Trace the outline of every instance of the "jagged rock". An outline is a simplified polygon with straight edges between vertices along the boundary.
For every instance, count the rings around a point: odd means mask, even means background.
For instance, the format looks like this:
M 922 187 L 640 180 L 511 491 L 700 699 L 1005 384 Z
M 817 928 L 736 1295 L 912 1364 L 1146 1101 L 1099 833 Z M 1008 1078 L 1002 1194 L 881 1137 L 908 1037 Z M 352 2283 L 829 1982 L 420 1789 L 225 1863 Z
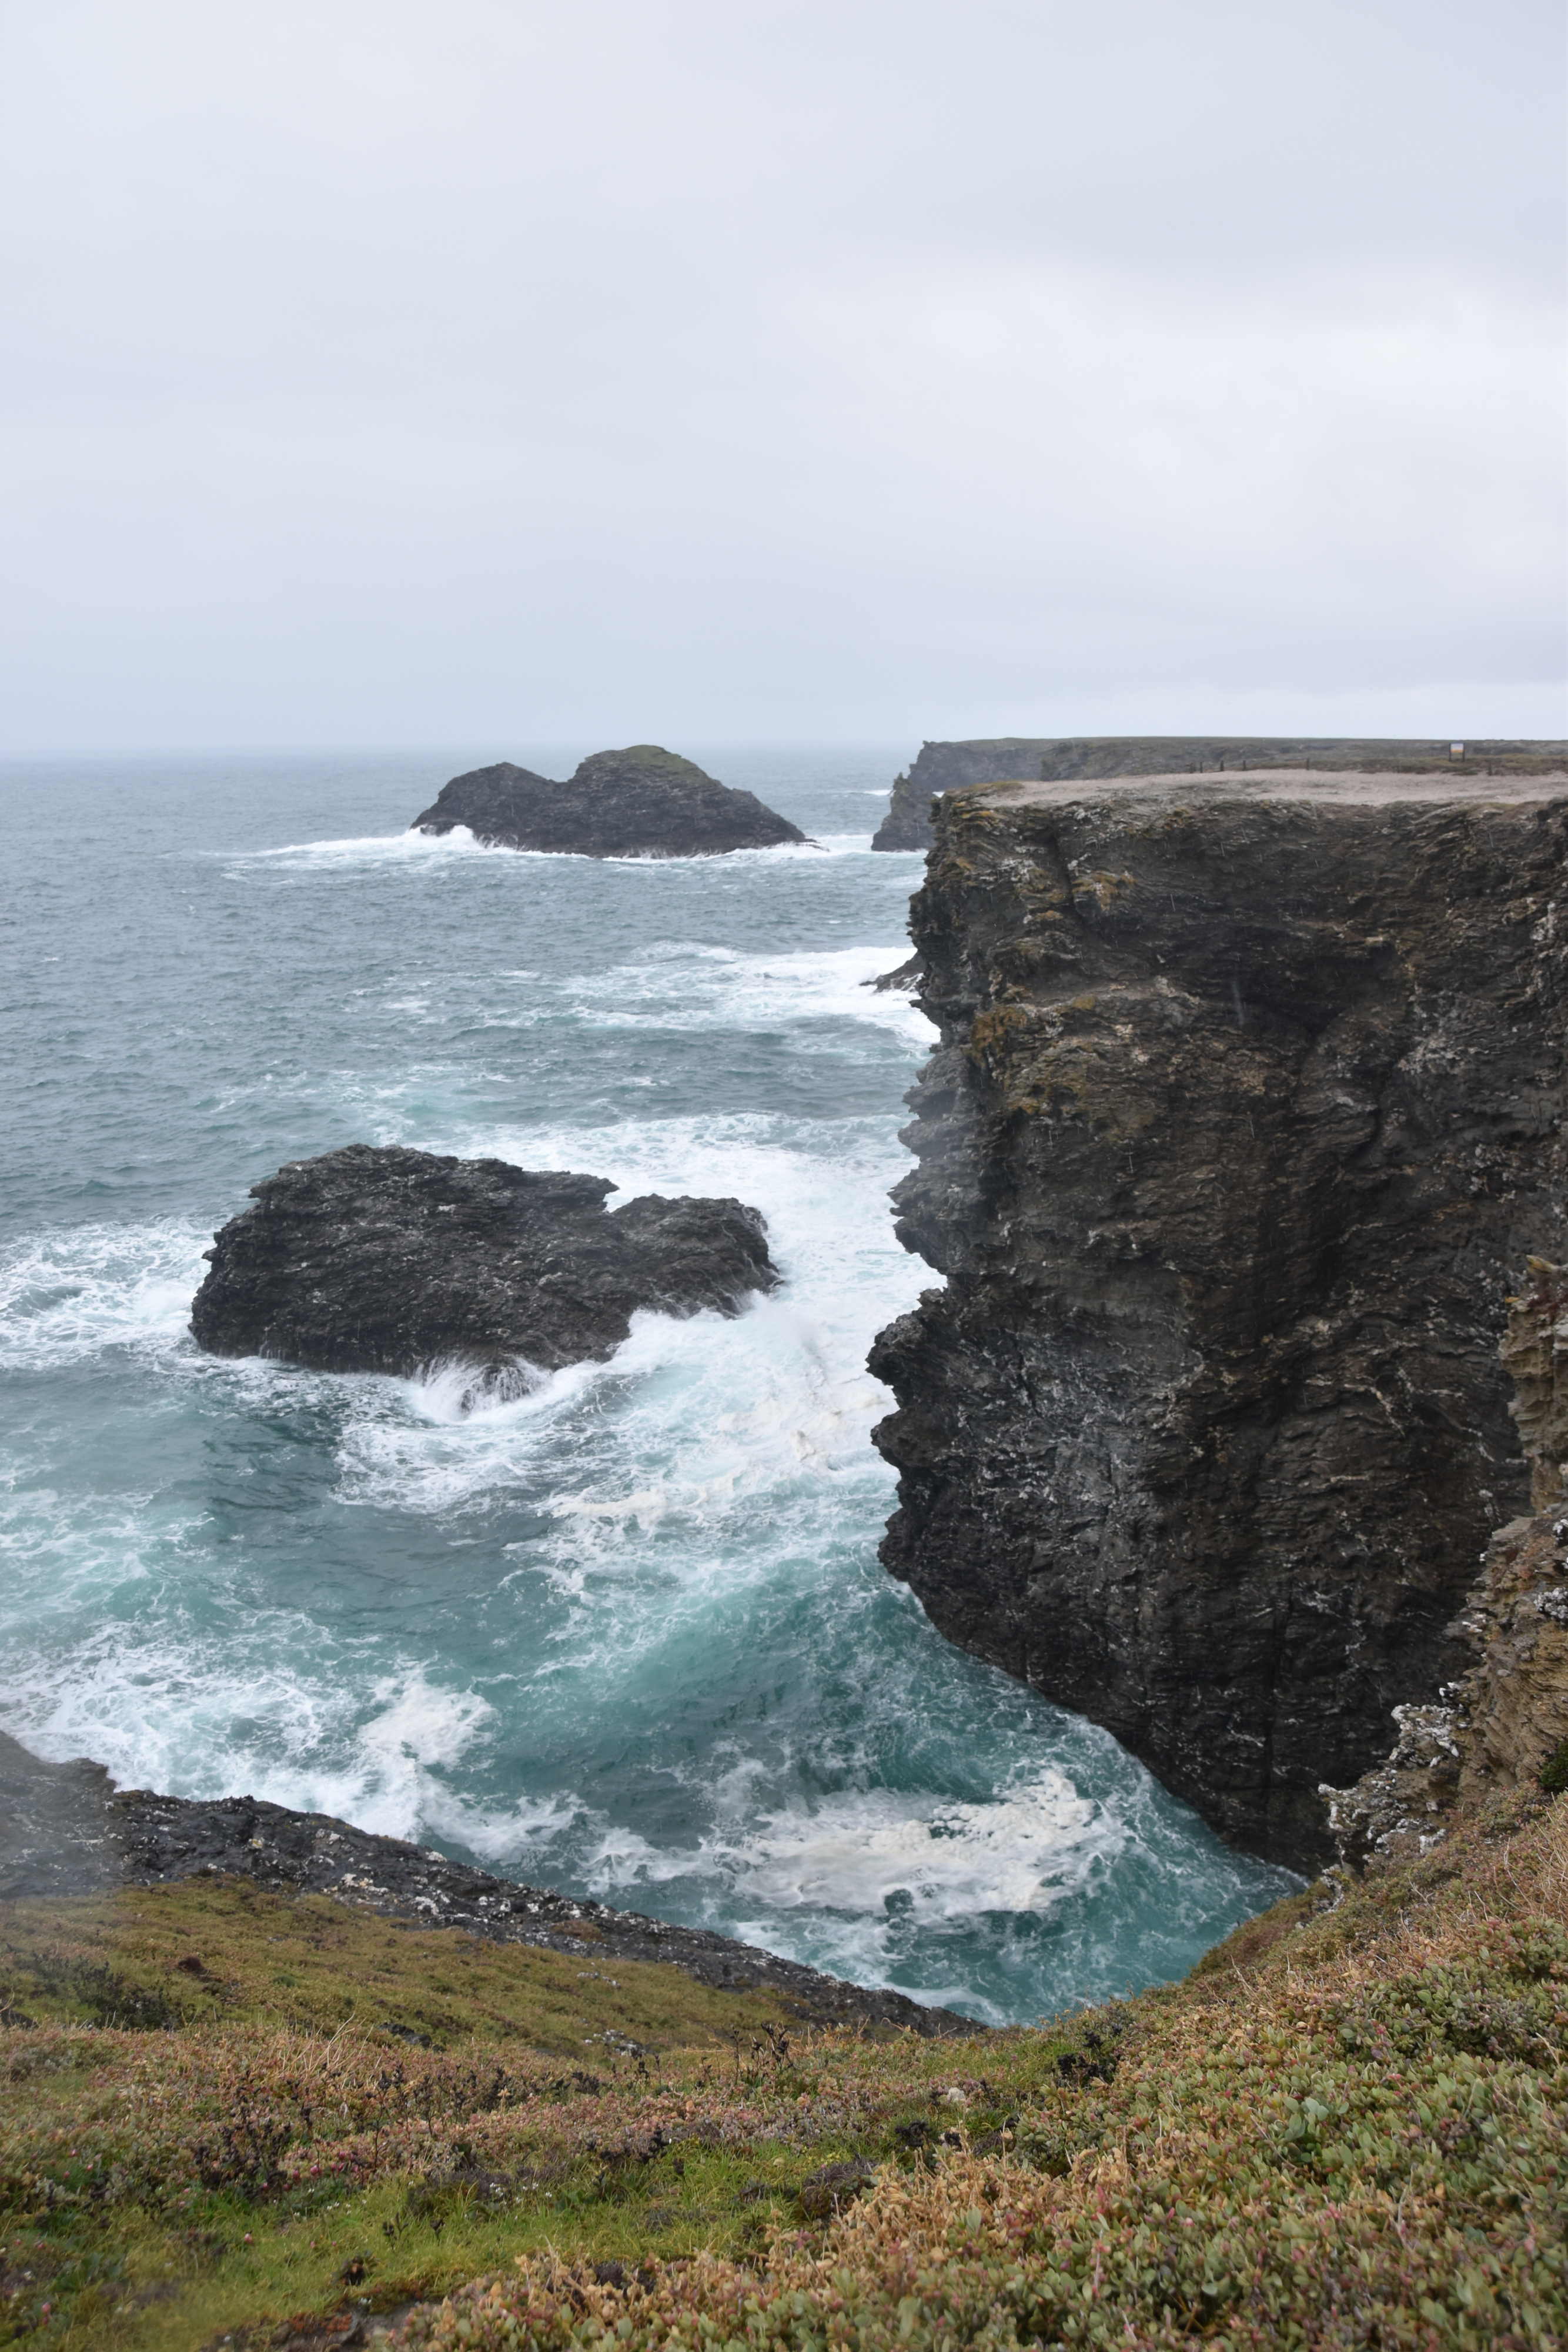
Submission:
M 1404 1705 L 1392 1710 L 1400 1733 L 1394 1752 L 1349 1788 L 1321 1787 L 1342 1869 L 1352 1873 L 1415 1858 L 1440 1842 L 1456 1810 L 1469 1808 L 1495 1790 L 1539 1783 L 1543 1765 L 1563 1753 L 1568 1736 L 1568 1479 L 1563 1394 L 1558 1382 L 1568 1269 L 1531 1256 L 1526 1290 L 1509 1300 L 1508 1326 L 1500 1353 L 1519 1391 L 1512 1408 L 1531 1468 L 1534 1514 L 1511 1521 L 1490 1538 L 1479 1575 L 1450 1632 L 1473 1654 L 1475 1664 L 1442 1694 L 1445 1706 Z
M 725 786 L 692 762 L 654 744 L 600 752 L 582 761 L 569 782 L 552 781 L 506 761 L 458 776 L 444 786 L 435 802 L 413 820 L 413 829 L 437 835 L 465 826 L 482 843 L 516 849 L 602 857 L 669 857 L 712 855 L 805 841 L 804 834 L 747 791 Z
M 577 1173 L 526 1171 L 497 1160 L 465 1161 L 401 1148 L 357 1145 L 286 1167 L 251 1191 L 254 1202 L 216 1234 L 210 1271 L 193 1302 L 192 1330 L 204 1349 L 225 1356 L 266 1355 L 323 1370 L 415 1374 L 449 1361 L 475 1368 L 478 1389 L 519 1392 L 538 1375 L 570 1362 L 609 1357 L 624 1339 L 638 1308 L 685 1316 L 706 1308 L 735 1315 L 750 1294 L 777 1285 L 760 1213 L 734 1200 L 640 1196 L 608 1214 L 609 1180 Z
M 1502 1360 L 1516 1388 L 1512 1409 L 1525 1453 L 1532 1465 L 1532 1503 L 1539 1511 L 1560 1506 L 1568 1467 L 1568 1269 L 1531 1257 L 1524 1294 L 1510 1300 L 1509 1326 L 1501 1347 Z
M 925 851 L 932 845 L 932 797 L 949 790 L 1009 779 L 1051 781 L 1296 768 L 1396 772 L 1427 769 L 1452 757 L 1449 743 L 1416 740 L 1239 738 L 1192 737 L 1030 739 L 1010 738 L 925 743 L 908 772 L 895 779 L 887 814 L 872 842 L 873 850 Z M 1563 761 L 1568 742 L 1499 739 L 1465 746 L 1465 767 L 1485 771 L 1537 772 Z
M 1342 1864 L 1359 1871 L 1374 1858 L 1387 1862 L 1415 1859 L 1443 1838 L 1460 1780 L 1459 1714 L 1454 1706 L 1403 1705 L 1392 1709 L 1399 1735 L 1391 1755 L 1346 1790 L 1322 1785 L 1319 1793 L 1328 1805 L 1329 1827 Z
M 923 977 L 923 966 L 919 954 L 914 954 L 898 966 L 861 983 L 880 992 L 896 992 L 914 993 L 918 990 Z
M 876 1440 L 902 1477 L 883 1557 L 949 1637 L 1106 1727 L 1230 1839 L 1302 1868 L 1330 1850 L 1317 1788 L 1352 1783 L 1385 1748 L 1390 1707 L 1436 1698 L 1467 1661 L 1447 1629 L 1491 1529 L 1525 1506 L 1528 1483 L 1496 1348 L 1510 1276 L 1563 1235 L 1566 940 L 1555 917 L 1568 842 L 1568 780 L 1284 772 L 1270 777 L 983 788 L 946 795 L 911 929 L 926 969 L 919 1000 L 942 1036 L 913 1099 L 918 1171 L 897 1189 L 901 1237 L 948 1277 L 880 1338 L 871 1361 L 899 1402 Z
M 366 1832 L 335 1818 L 294 1811 L 247 1796 L 200 1801 L 117 1789 L 103 1768 L 83 1761 L 49 1766 L 0 1733 L 0 1899 L 68 1896 L 199 1876 L 243 1877 L 271 1892 L 328 1895 L 354 1908 L 429 1927 L 460 1927 L 469 1935 L 602 1958 L 668 1964 L 718 1990 L 772 1990 L 812 2023 L 912 2030 L 923 2035 L 970 2035 L 986 2030 L 952 2011 L 923 2006 L 893 1990 L 862 1989 L 735 1940 L 493 1875 L 403 1841 Z

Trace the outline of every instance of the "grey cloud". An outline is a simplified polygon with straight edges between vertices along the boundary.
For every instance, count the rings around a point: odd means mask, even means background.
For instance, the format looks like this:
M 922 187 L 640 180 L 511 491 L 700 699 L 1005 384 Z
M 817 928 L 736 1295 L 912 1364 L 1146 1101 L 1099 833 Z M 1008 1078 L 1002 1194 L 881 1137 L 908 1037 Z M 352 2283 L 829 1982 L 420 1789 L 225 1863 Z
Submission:
M 1169 722 L 1563 728 L 1562 17 L 1531 0 L 1267 9 L 1211 0 L 1073 4 L 587 0 L 570 11 L 517 0 L 16 4 L 4 25 L 0 257 L 11 346 L 1 402 L 14 744 L 524 740 L 556 734 L 891 735 Z

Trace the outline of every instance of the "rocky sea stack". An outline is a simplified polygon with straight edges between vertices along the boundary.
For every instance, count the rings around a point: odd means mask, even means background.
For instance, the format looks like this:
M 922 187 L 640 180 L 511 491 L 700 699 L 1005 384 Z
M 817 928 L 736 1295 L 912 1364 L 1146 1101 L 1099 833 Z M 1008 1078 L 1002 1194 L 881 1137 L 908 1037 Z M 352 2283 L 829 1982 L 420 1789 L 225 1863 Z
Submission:
M 805 835 L 748 792 L 726 786 L 686 760 L 655 745 L 639 745 L 589 756 L 568 782 L 554 781 L 505 761 L 450 780 L 431 806 L 413 820 L 413 829 L 439 835 L 465 826 L 483 844 L 521 850 L 603 857 L 685 857 L 803 843 Z
M 897 1190 L 902 1238 L 948 1278 L 881 1336 L 871 1362 L 899 1400 L 876 1438 L 902 1477 L 883 1557 L 951 1638 L 1109 1728 L 1234 1842 L 1301 1867 L 1329 1852 L 1317 1784 L 1350 1785 L 1386 1748 L 1389 1709 L 1437 1693 L 1466 1663 L 1448 1631 L 1492 1528 L 1526 1507 L 1530 1483 L 1498 1349 L 1504 1299 L 1532 1256 L 1564 1256 L 1568 772 L 1551 777 L 1296 772 L 984 787 L 947 794 L 911 927 L 924 969 L 919 999 L 942 1037 L 914 1097 L 918 1169 Z
M 932 845 L 932 797 L 946 791 L 1011 779 L 1058 781 L 1297 768 L 1389 772 L 1425 771 L 1451 760 L 1454 746 L 1427 740 L 1236 738 L 1201 737 L 1025 739 L 1010 738 L 925 742 L 909 770 L 894 781 L 888 812 L 871 844 L 878 851 L 925 852 Z M 1561 763 L 1568 743 L 1499 739 L 1463 746 L 1464 769 L 1499 772 L 1536 772 Z
M 475 1369 L 478 1388 L 524 1389 L 534 1375 L 576 1361 L 608 1358 L 628 1335 L 631 1315 L 641 1307 L 685 1317 L 706 1308 L 735 1315 L 749 1295 L 777 1285 L 760 1213 L 734 1200 L 641 1196 L 607 1213 L 610 1181 L 581 1173 L 527 1171 L 497 1160 L 472 1160 L 360 1144 L 285 1167 L 252 1191 L 254 1203 L 216 1234 L 209 1272 L 193 1303 L 192 1331 L 204 1349 L 225 1356 L 268 1356 L 319 1370 L 413 1375 L 448 1362 Z

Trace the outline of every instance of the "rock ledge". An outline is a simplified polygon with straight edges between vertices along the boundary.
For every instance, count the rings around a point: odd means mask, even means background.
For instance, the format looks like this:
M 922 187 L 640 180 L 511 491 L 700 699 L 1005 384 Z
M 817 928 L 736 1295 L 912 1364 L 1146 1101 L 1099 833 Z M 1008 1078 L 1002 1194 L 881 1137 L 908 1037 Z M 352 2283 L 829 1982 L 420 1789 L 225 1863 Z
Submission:
M 293 1811 L 247 1796 L 198 1801 L 117 1789 L 103 1768 L 87 1761 L 47 1765 L 0 1733 L 0 1900 L 71 1896 L 209 1874 L 243 1877 L 273 1893 L 327 1895 L 358 1909 L 429 1927 L 456 1927 L 490 1940 L 671 1966 L 720 1990 L 775 1990 L 808 2022 L 909 2030 L 925 2036 L 976 2034 L 987 2030 L 950 2011 L 925 2007 L 891 1990 L 866 1990 L 732 1939 L 492 1875 L 404 1841 L 368 1833 L 335 1818 Z

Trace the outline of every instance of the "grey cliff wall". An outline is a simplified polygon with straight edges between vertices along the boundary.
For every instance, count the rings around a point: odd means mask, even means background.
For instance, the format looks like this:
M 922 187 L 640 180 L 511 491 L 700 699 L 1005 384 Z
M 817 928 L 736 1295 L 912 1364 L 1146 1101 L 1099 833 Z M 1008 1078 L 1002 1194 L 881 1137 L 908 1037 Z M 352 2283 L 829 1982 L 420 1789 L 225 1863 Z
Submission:
M 1449 758 L 1449 743 L 1418 739 L 1305 739 L 1211 737 L 989 739 L 926 742 L 907 772 L 895 778 L 886 817 L 873 839 L 873 850 L 925 852 L 932 845 L 932 797 L 947 791 L 1008 779 L 1049 781 L 1281 769 L 1386 771 L 1427 770 Z M 1469 770 L 1535 772 L 1562 764 L 1568 742 L 1496 739 L 1467 745 L 1464 762 Z
M 911 924 L 940 1042 L 913 1099 L 918 1170 L 897 1189 L 901 1237 L 948 1278 L 880 1337 L 872 1363 L 898 1398 L 876 1438 L 902 1477 L 883 1555 L 948 1636 L 1107 1727 L 1235 1843 L 1305 1868 L 1331 1851 L 1317 1787 L 1348 1784 L 1386 1749 L 1390 1708 L 1436 1692 L 1466 1661 L 1446 1633 L 1492 1528 L 1527 1507 L 1530 1483 L 1498 1353 L 1505 1296 L 1532 1255 L 1563 1257 L 1568 780 L 1278 772 L 1267 777 L 980 788 L 948 796 Z

